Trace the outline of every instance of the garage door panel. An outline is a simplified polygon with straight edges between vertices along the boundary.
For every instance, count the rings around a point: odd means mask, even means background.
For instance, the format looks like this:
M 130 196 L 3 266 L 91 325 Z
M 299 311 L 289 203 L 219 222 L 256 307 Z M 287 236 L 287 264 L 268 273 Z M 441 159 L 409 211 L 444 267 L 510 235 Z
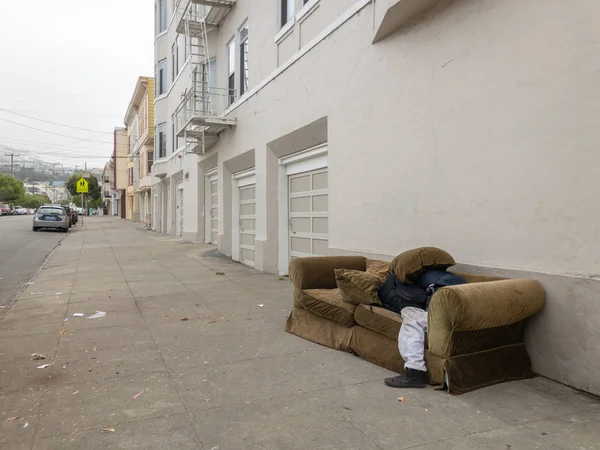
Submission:
M 290 193 L 306 192 L 311 190 L 311 175 L 303 175 L 305 176 L 293 177 L 290 181 Z
M 289 227 L 290 235 L 289 240 L 290 258 L 302 257 L 313 255 L 328 255 L 328 195 L 327 190 L 328 182 L 326 168 L 288 176 L 289 198 Z
M 328 195 L 317 195 L 312 197 L 312 211 L 319 212 L 327 212 L 328 210 Z
M 312 175 L 312 189 L 314 190 L 327 189 L 328 187 L 328 176 L 327 172 L 321 172 Z
M 253 198 L 253 188 L 251 187 L 242 187 L 244 188 L 240 188 L 240 200 L 245 201 L 254 199 Z
M 256 216 L 256 204 L 255 197 L 256 191 L 254 185 L 239 187 L 240 207 L 240 261 L 245 264 L 254 266 L 255 246 Z
M 311 212 L 311 199 L 310 195 L 305 197 L 296 197 L 290 199 L 290 212 Z
M 240 214 L 243 216 L 249 215 L 247 216 L 253 215 L 254 204 L 241 204 L 240 209 Z
M 316 255 L 323 256 L 327 255 L 328 253 L 328 240 L 320 239 L 313 239 L 313 249 L 312 253 Z
M 328 218 L 326 217 L 316 217 L 312 219 L 312 232 L 314 233 L 327 234 L 328 232 Z

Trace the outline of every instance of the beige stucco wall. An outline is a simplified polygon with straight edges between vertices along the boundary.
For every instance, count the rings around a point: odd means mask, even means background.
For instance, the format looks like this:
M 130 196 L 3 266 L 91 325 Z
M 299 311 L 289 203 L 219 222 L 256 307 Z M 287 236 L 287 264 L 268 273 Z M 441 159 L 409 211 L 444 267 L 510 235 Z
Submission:
M 277 210 L 277 158 L 321 142 L 328 142 L 329 190 L 329 240 L 331 254 L 355 253 L 390 258 L 404 250 L 425 244 L 446 248 L 467 270 L 539 278 L 548 292 L 547 307 L 528 328 L 527 345 L 537 372 L 591 392 L 600 393 L 600 350 L 594 344 L 600 337 L 600 259 L 597 248 L 600 235 L 599 168 L 600 156 L 595 147 L 600 138 L 600 108 L 599 3 L 583 0 L 542 2 L 538 0 L 460 0 L 439 2 L 435 9 L 386 39 L 372 45 L 376 15 L 370 2 L 325 39 L 229 114 L 237 119 L 236 129 L 222 133 L 219 144 L 203 159 L 190 154 L 168 160 L 169 177 L 190 175 L 186 182 L 185 230 L 190 241 L 202 241 L 204 208 L 203 171 L 217 163 L 219 174 L 219 248 L 228 255 L 232 252 L 231 176 L 236 171 L 255 165 L 257 181 L 257 269 L 275 271 L 278 265 L 277 217 L 287 212 Z M 276 13 L 266 13 L 268 5 L 250 11 L 250 3 L 240 1 L 218 32 L 217 59 L 225 61 L 225 44 L 247 17 L 250 25 L 250 82 L 253 87 L 283 63 L 274 37 L 278 30 Z M 323 19 L 324 8 L 294 25 L 293 33 L 300 50 L 306 42 L 301 32 L 318 33 L 319 23 L 330 23 L 358 2 L 320 1 L 320 8 L 338 5 Z M 157 120 L 168 120 L 172 107 L 159 108 L 159 102 L 179 103 L 172 99 L 157 100 Z M 218 63 L 219 78 L 224 86 L 226 65 Z M 173 177 L 162 183 L 171 185 L 171 199 L 175 198 Z
M 116 128 L 115 131 L 116 161 L 115 159 L 116 174 L 115 185 L 117 190 L 127 189 L 128 179 L 127 168 L 129 148 L 129 139 L 127 133 L 127 129 L 123 128 Z

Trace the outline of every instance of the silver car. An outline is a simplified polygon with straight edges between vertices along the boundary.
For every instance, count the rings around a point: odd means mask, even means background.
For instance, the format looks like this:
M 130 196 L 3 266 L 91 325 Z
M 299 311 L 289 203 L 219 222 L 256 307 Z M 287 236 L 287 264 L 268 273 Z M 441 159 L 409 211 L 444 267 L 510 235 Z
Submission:
M 49 228 L 58 229 L 64 232 L 67 232 L 69 227 L 69 219 L 67 214 L 61 205 L 42 205 L 37 211 L 33 218 L 33 232 L 43 228 Z

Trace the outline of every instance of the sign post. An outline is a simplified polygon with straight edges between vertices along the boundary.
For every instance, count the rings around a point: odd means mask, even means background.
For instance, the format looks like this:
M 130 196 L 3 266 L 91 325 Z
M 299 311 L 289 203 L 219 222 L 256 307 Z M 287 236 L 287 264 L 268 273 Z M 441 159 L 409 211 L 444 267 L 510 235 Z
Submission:
M 81 177 L 77 182 L 76 189 L 77 193 L 81 193 L 82 216 L 81 218 L 82 222 L 82 226 L 83 224 L 84 200 L 84 194 L 89 192 L 88 191 L 88 182 L 85 178 Z

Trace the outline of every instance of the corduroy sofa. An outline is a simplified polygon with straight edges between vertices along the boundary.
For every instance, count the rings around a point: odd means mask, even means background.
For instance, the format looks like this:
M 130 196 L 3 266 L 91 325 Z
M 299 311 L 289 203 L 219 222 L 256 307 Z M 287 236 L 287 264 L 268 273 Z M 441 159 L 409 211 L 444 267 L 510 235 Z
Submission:
M 446 381 L 450 394 L 459 394 L 500 382 L 532 377 L 530 360 L 523 342 L 526 319 L 542 309 L 545 301 L 544 290 L 537 281 L 529 279 L 505 279 L 454 272 L 467 280 L 466 284 L 439 289 L 431 299 L 428 317 L 428 330 L 425 356 L 430 384 L 442 389 Z M 399 373 L 404 371 L 404 363 L 398 351 L 397 339 L 402 317 L 394 312 L 367 304 L 357 305 L 343 301 L 336 284 L 335 269 L 367 270 L 367 258 L 356 256 L 337 257 L 312 257 L 295 259 L 290 262 L 289 275 L 294 287 L 294 307 L 286 323 L 286 331 L 309 340 L 331 348 L 352 352 L 373 363 Z

